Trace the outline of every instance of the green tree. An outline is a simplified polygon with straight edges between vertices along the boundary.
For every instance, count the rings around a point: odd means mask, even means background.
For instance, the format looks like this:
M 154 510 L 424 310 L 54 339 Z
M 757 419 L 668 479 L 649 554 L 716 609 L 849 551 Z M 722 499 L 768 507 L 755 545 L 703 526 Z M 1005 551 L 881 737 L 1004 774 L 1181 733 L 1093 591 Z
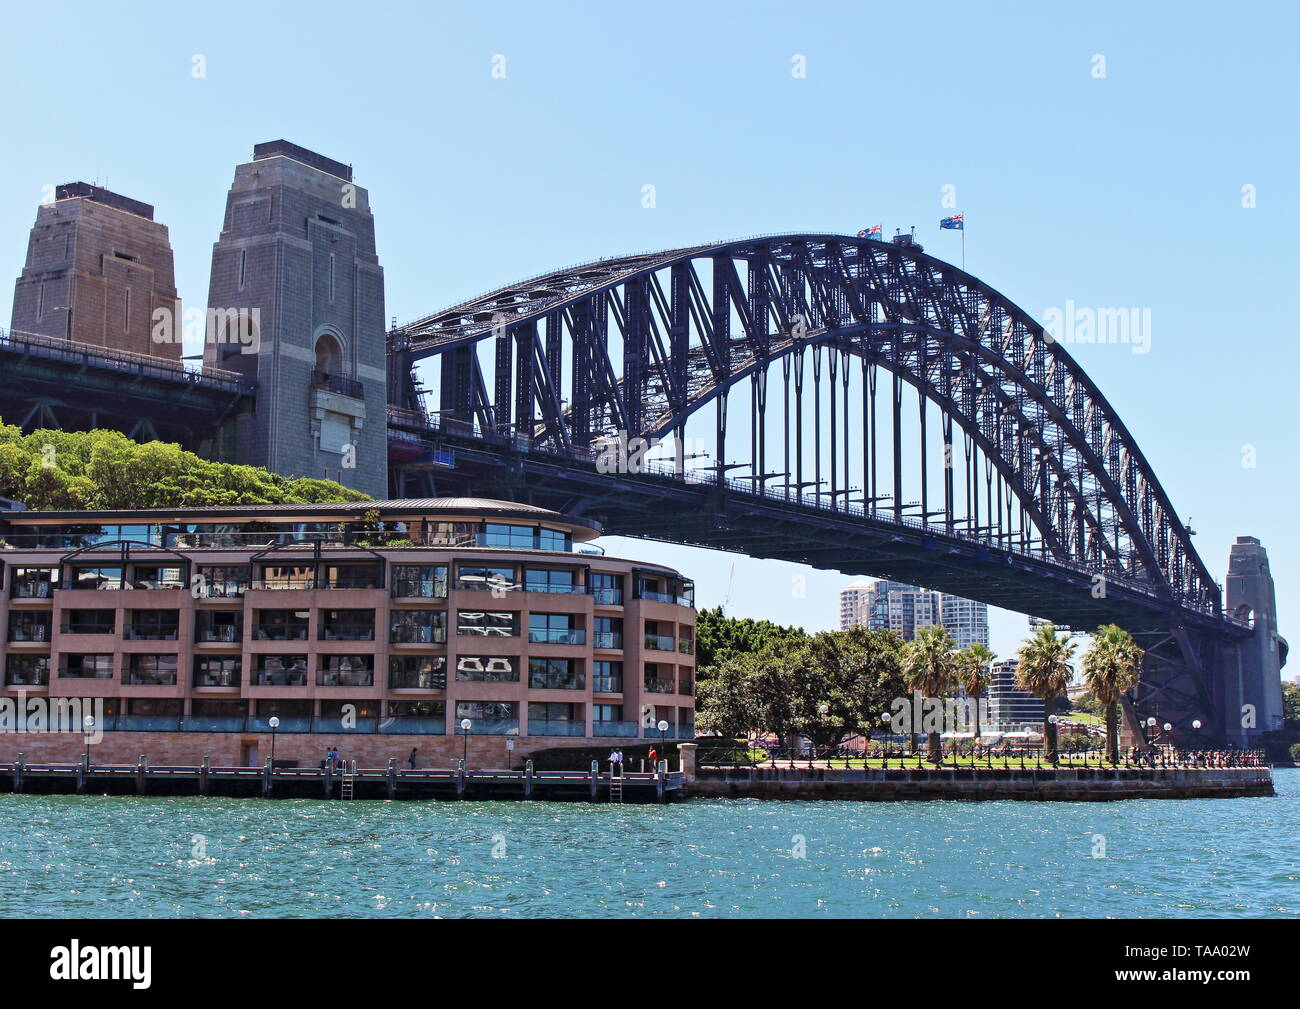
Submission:
M 697 612 L 695 633 L 696 661 L 700 679 L 707 678 L 707 670 L 737 654 L 758 652 L 773 644 L 804 640 L 807 636 L 802 628 L 781 626 L 770 621 L 728 617 L 720 606 Z
M 1019 687 L 1044 699 L 1044 721 L 1043 725 L 1044 757 L 1053 764 L 1058 760 L 1056 726 L 1049 719 L 1055 710 L 1057 698 L 1065 693 L 1072 676 L 1070 661 L 1077 646 L 1067 635 L 1058 636 L 1052 626 L 1044 624 L 1019 647 L 1016 676 Z
M 903 676 L 908 689 L 920 692 L 924 698 L 943 699 L 951 693 L 955 685 L 955 666 L 954 641 L 947 629 L 940 627 L 918 628 L 915 639 L 905 644 L 902 659 Z M 938 764 L 942 758 L 939 731 L 931 731 L 928 735 L 928 756 L 931 762 Z M 915 751 L 916 727 L 912 724 L 912 746 Z
M 757 700 L 757 664 L 759 657 L 754 653 L 735 654 L 713 667 L 713 673 L 709 678 L 697 680 L 697 726 L 705 732 L 717 732 L 729 738 L 747 738 L 762 727 Z
M 980 700 L 985 694 L 991 682 L 991 666 L 996 657 L 995 653 L 985 645 L 977 642 L 956 654 L 956 680 L 974 704 L 974 737 L 977 743 L 982 735 L 980 720 Z
M 261 468 L 208 461 L 169 442 L 135 443 L 119 432 L 104 430 L 81 432 L 39 430 L 24 436 L 19 428 L 0 423 L 0 495 L 21 501 L 34 510 L 88 510 L 272 504 L 303 504 L 368 500 L 368 496 L 332 481 L 284 477 Z
M 1084 679 L 1092 695 L 1102 707 L 1106 734 L 1106 759 L 1113 764 L 1118 764 L 1118 738 L 1117 705 L 1122 694 L 1136 685 L 1139 681 L 1143 652 L 1128 632 L 1114 623 L 1099 626 L 1082 660 Z
M 1287 721 L 1295 721 L 1300 722 L 1300 684 L 1292 683 L 1282 683 L 1284 711 L 1284 716 Z

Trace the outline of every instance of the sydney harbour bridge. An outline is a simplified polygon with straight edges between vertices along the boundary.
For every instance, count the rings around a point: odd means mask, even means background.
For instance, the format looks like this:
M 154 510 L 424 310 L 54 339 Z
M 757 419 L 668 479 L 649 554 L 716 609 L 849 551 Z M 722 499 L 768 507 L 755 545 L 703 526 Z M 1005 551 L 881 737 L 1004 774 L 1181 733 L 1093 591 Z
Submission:
M 392 497 L 468 494 L 520 500 L 599 520 L 607 532 L 720 549 L 926 586 L 1086 631 L 1112 621 L 1130 630 L 1146 651 L 1142 682 L 1125 704 L 1128 730 L 1152 716 L 1188 745 L 1250 738 L 1237 724 L 1262 690 L 1274 692 L 1286 644 L 1275 636 L 1271 585 L 1227 602 L 1143 453 L 1112 406 L 1068 352 L 1024 311 L 975 276 L 927 254 L 906 235 L 887 242 L 828 234 L 781 234 L 589 262 L 525 280 L 391 330 L 387 335 L 387 386 L 388 481 Z M 0 412 L 24 427 L 117 426 L 138 438 L 173 437 L 196 445 L 195 431 L 215 430 L 262 399 L 258 378 L 206 366 L 199 372 L 144 356 L 13 331 L 0 336 Z M 360 384 L 326 377 L 329 391 L 370 399 Z M 772 598 L 789 597 L 791 584 L 773 575 Z
M 473 491 L 597 517 L 609 532 L 722 549 L 921 585 L 1035 615 L 1081 631 L 1114 621 L 1130 630 L 1146 650 L 1144 676 L 1127 714 L 1170 719 L 1184 737 L 1198 721 L 1206 738 L 1222 738 L 1241 700 L 1225 666 L 1236 644 L 1252 636 L 1249 607 L 1232 614 L 1151 466 L 1111 405 L 1066 350 L 1026 313 L 982 281 L 926 253 L 905 237 L 893 243 L 822 234 L 786 234 L 596 261 L 525 280 L 395 329 L 389 334 L 390 452 L 394 494 Z M 416 366 L 432 362 L 437 373 L 426 391 L 417 380 Z M 788 595 L 790 586 L 774 578 L 772 596 Z

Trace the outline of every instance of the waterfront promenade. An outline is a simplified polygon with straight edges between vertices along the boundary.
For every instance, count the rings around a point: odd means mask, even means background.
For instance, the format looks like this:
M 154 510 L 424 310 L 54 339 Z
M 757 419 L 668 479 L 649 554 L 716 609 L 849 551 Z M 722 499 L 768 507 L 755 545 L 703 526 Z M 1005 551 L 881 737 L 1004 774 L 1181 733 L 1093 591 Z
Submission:
M 272 767 L 269 760 L 263 767 L 215 766 L 206 759 L 199 765 L 151 765 L 143 756 L 136 764 L 44 763 L 29 764 L 21 760 L 0 765 L 0 793 L 59 794 L 256 797 L 336 800 L 363 799 L 539 800 L 605 802 L 668 802 L 685 797 L 685 775 L 664 768 L 648 772 L 602 773 L 595 764 L 587 771 L 535 771 L 531 760 L 521 769 L 467 769 L 463 764 L 450 768 L 399 769 L 394 758 L 385 767 L 363 768 L 352 762 L 340 770 L 327 765 L 319 768 Z
M 1232 798 L 1274 795 L 1272 770 L 1266 766 L 1224 767 L 983 767 L 855 768 L 801 767 L 694 768 L 694 755 L 684 747 L 684 770 L 670 771 L 664 761 L 654 771 L 614 774 L 598 763 L 585 770 L 536 771 L 531 760 L 521 769 L 469 769 L 462 763 L 450 768 L 400 769 L 395 758 L 382 767 L 363 768 L 350 761 L 342 768 L 257 767 L 215 766 L 206 759 L 199 765 L 150 765 L 145 756 L 132 764 L 28 763 L 22 760 L 0 765 L 0 793 L 202 796 L 338 800 L 361 799 L 523 800 L 666 803 L 694 797 L 762 799 L 889 801 L 942 799 L 965 800 L 1094 801 L 1148 798 Z

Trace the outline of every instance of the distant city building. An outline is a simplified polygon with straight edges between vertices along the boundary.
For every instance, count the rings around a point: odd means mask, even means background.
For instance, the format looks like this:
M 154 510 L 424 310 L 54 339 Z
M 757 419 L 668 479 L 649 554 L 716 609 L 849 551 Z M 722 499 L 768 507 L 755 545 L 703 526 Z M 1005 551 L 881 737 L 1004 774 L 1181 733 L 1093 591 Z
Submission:
M 884 580 L 855 582 L 840 592 L 841 630 L 862 625 L 874 630 L 890 629 L 906 640 L 913 640 L 919 628 L 941 626 L 949 630 L 959 650 L 976 643 L 989 644 L 987 604 L 901 583 Z
M 15 286 L 11 326 L 17 332 L 152 356 L 180 363 L 182 356 L 173 256 L 167 228 L 153 219 L 154 207 L 81 181 L 56 187 L 53 200 L 40 206 L 30 235 L 26 262 Z M 159 331 L 169 339 L 154 341 L 153 336 L 159 310 L 166 310 L 167 328 Z
M 867 580 L 863 580 L 851 584 L 840 591 L 840 626 L 843 631 L 855 626 L 867 626 L 866 609 L 874 582 Z
M 1044 716 L 1044 704 L 1042 699 L 1017 687 L 1015 677 L 1018 659 L 1013 658 L 996 661 L 992 665 L 992 679 L 988 693 L 989 716 L 1000 731 L 1006 731 L 1015 727 L 1041 723 Z

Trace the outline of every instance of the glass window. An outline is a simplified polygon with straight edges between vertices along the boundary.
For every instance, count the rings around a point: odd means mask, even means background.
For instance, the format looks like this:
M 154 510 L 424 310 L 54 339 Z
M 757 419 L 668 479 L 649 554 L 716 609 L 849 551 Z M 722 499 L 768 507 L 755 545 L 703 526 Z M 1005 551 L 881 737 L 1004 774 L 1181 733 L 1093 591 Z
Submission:
M 195 634 L 197 642 L 212 643 L 239 643 L 242 639 L 242 610 L 198 610 L 195 615 Z
M 623 618 L 593 617 L 593 644 L 595 648 L 614 649 L 621 649 L 623 645 Z
M 519 675 L 513 658 L 504 656 L 459 656 L 457 662 L 456 679 L 460 681 L 501 682 L 518 682 Z
M 130 654 L 123 675 L 123 682 L 132 685 L 172 685 L 176 684 L 178 658 L 176 654 L 149 655 L 145 654 Z
M 567 552 L 572 550 L 571 535 L 566 531 L 558 530 L 541 527 L 538 532 L 538 549 L 556 552 Z
M 462 610 L 457 612 L 457 634 L 464 636 L 477 636 L 498 637 L 513 636 L 518 633 L 518 613 L 505 611 L 490 611 Z
M 574 659 L 548 657 L 544 658 L 534 657 L 529 659 L 529 687 L 535 689 L 583 689 L 585 682 L 582 673 L 577 670 L 577 664 Z
M 331 654 L 318 656 L 318 668 L 317 685 L 322 686 L 372 686 L 374 677 L 374 657 L 370 655 L 337 655 Z
M 442 656 L 404 655 L 395 655 L 390 657 L 389 674 L 389 687 L 393 689 L 410 689 L 443 690 L 446 686 L 446 658 Z
M 529 642 L 537 643 L 579 645 L 585 643 L 585 631 L 575 626 L 577 619 L 576 615 L 564 614 L 532 613 L 529 618 Z
M 247 702 L 243 700 L 227 699 L 197 698 L 191 702 L 191 711 L 193 716 L 201 717 L 228 718 L 246 718 L 248 707 Z
M 516 588 L 516 569 L 512 566 L 470 565 L 462 563 L 457 570 L 457 588 L 463 590 L 491 591 L 495 596 Z
M 447 594 L 447 567 L 443 565 L 395 565 L 393 569 L 393 577 L 391 593 L 392 597 L 417 598 L 445 598 Z
M 528 702 L 528 715 L 530 723 L 536 721 L 572 721 L 579 717 L 578 710 L 578 705 L 562 702 Z
M 477 523 L 462 522 L 431 522 L 424 525 L 424 544 L 430 546 L 474 546 L 479 529 Z
M 250 586 L 251 578 L 251 569 L 246 565 L 219 565 L 217 566 L 199 566 L 196 571 L 197 579 L 194 587 L 197 591 L 199 598 L 228 598 L 241 597 Z
M 50 663 L 50 655 L 10 654 L 6 658 L 5 675 L 5 683 L 9 685 L 23 686 L 44 685 L 49 683 Z
M 261 589 L 309 589 L 314 587 L 314 568 L 310 565 L 269 565 L 261 565 L 260 577 L 253 587 Z
M 127 611 L 125 637 L 130 640 L 177 640 L 179 624 L 179 610 L 148 609 Z
M 133 588 L 145 590 L 160 589 L 177 589 L 185 587 L 185 577 L 184 568 L 179 566 L 133 565 L 133 578 L 129 582 Z
M 8 640 L 12 642 L 47 642 L 51 639 L 52 623 L 52 615 L 49 611 L 15 610 L 10 612 L 8 626 Z
M 370 641 L 374 640 L 375 615 L 373 610 L 321 610 L 318 635 L 321 640 L 343 640 Z
M 305 686 L 307 682 L 307 655 L 286 655 L 262 654 L 255 657 L 257 663 L 254 673 L 252 683 L 258 686 Z
M 381 566 L 376 562 L 366 564 L 332 564 L 325 567 L 325 587 L 337 589 L 372 589 L 382 586 Z
M 309 612 L 305 610 L 300 611 L 286 610 L 256 610 L 254 633 L 253 637 L 257 640 L 307 640 L 309 625 Z
M 517 708 L 514 702 L 484 701 L 457 701 L 455 718 L 457 722 L 466 717 L 477 723 L 517 719 Z M 485 726 L 476 725 L 470 731 L 477 731 Z
M 429 644 L 446 642 L 446 612 L 442 610 L 420 609 L 415 610 L 395 609 L 390 611 L 390 642 L 401 644 Z
M 525 590 L 531 592 L 566 593 L 583 591 L 577 584 L 577 572 L 571 569 L 548 569 L 528 568 L 525 572 Z
M 535 541 L 535 529 L 531 526 L 514 525 L 502 523 L 486 523 L 482 541 L 483 546 L 510 549 L 533 549 Z
M 109 654 L 64 654 L 59 674 L 61 677 L 74 678 L 94 678 L 107 679 L 113 677 L 113 656 Z
M 389 701 L 389 714 L 394 717 L 414 717 L 446 719 L 446 702 L 442 700 L 435 700 L 431 701 Z
M 116 626 L 116 611 L 111 609 L 75 609 L 64 611 L 61 633 L 76 634 L 114 634 Z
M 88 566 L 74 565 L 68 571 L 68 588 L 82 590 L 117 590 L 123 587 L 124 570 L 122 566 Z
M 593 691 L 600 693 L 621 693 L 623 689 L 623 663 L 619 661 L 611 661 L 597 660 L 592 663 L 593 679 Z
M 621 575 L 594 572 L 589 575 L 594 601 L 598 605 L 623 605 L 623 579 Z
M 194 658 L 194 676 L 193 685 L 197 687 L 239 687 L 242 661 L 240 656 L 202 656 Z
M 57 578 L 57 568 L 41 567 L 16 567 L 11 570 L 10 594 L 12 598 L 50 598 Z

